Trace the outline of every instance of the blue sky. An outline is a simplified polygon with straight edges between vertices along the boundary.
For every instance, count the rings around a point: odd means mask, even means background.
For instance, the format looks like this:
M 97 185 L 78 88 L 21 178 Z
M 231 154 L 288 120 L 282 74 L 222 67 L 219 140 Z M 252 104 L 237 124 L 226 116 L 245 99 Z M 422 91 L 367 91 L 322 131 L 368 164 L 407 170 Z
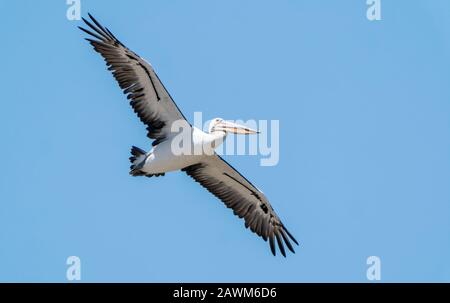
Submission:
M 92 13 L 130 48 L 151 62 L 186 117 L 192 121 L 194 111 L 201 111 L 206 120 L 218 116 L 228 119 L 280 120 L 280 160 L 277 166 L 260 167 L 260 156 L 230 156 L 225 158 L 264 191 L 281 218 L 300 243 L 295 255 L 272 257 L 267 244 L 243 227 L 243 223 L 220 202 L 183 173 L 171 173 L 160 179 L 134 178 L 128 175 L 130 145 L 150 148 L 144 126 L 138 121 L 98 54 L 83 39 L 84 35 L 76 28 L 82 22 L 66 20 L 66 1 L 0 1 L 1 18 L 2 54 L 0 130 L 2 139 L 0 156 L 0 281 L 66 281 L 67 256 L 80 256 L 83 281 L 170 282 L 331 282 L 366 282 L 366 258 L 373 255 L 381 258 L 382 281 L 450 281 L 450 58 L 450 2 L 445 0 L 423 1 L 382 1 L 382 21 L 368 22 L 365 0 L 339 1 L 113 1 L 82 0 L 82 16 Z

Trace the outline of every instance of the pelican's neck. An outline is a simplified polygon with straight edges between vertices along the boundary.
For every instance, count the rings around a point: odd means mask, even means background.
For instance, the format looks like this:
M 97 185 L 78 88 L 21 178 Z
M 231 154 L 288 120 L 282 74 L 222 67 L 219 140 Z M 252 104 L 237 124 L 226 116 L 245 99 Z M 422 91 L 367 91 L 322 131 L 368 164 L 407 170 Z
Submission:
M 227 134 L 228 133 L 222 130 L 216 130 L 208 133 L 215 138 L 225 138 Z
M 210 145 L 211 143 L 212 148 L 216 148 L 222 144 L 223 144 L 224 141 L 227 135 L 228 134 L 224 131 L 218 130 L 219 131 L 214 131 L 209 133 L 211 142 Z

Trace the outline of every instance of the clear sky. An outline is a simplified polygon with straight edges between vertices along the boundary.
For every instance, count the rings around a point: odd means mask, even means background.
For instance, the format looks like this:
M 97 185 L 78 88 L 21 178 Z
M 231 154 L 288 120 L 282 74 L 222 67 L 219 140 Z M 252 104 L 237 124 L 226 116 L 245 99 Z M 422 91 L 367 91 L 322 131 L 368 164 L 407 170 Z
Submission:
M 294 255 L 272 257 L 267 243 L 254 235 L 221 202 L 182 173 L 171 173 L 161 178 L 134 178 L 128 175 L 130 145 L 150 148 L 144 126 L 138 121 L 99 55 L 83 39 L 84 35 L 76 28 L 82 22 L 66 20 L 66 0 L 40 1 L 0 1 L 2 48 L 0 132 L 2 140 L 0 156 L 0 281 L 66 281 L 66 258 L 75 255 L 81 258 L 82 281 L 215 282 L 366 281 L 366 260 L 370 255 L 381 258 L 381 281 L 450 281 L 450 36 L 450 1 L 382 1 L 382 20 L 370 22 L 366 17 L 366 0 L 254 1 L 105 1 L 81 0 L 82 16 L 92 13 L 130 48 L 151 62 L 186 117 L 192 121 L 194 111 L 202 111 L 204 118 L 280 120 L 280 160 L 277 166 L 260 167 L 260 156 L 227 156 L 228 161 L 265 192 L 280 217 L 301 244 Z

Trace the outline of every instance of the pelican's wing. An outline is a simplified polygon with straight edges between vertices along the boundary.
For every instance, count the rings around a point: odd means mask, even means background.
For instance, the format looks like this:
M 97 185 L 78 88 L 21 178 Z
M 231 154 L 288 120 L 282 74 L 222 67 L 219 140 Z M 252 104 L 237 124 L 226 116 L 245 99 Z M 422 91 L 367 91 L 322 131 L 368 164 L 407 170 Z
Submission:
M 185 121 L 185 118 L 161 82 L 150 64 L 129 49 L 124 45 L 106 28 L 105 28 L 89 14 L 89 16 L 94 24 L 83 18 L 83 20 L 90 29 L 78 27 L 92 37 L 86 38 L 98 53 L 102 55 L 105 60 L 109 70 L 112 72 L 119 85 L 130 100 L 130 104 L 142 122 L 147 125 L 148 137 L 157 140 L 152 143 L 155 145 L 164 140 L 170 132 L 171 125 L 174 121 L 181 120 Z
M 205 157 L 203 161 L 197 164 L 189 166 L 183 169 L 186 173 L 217 197 L 224 202 L 227 207 L 233 209 L 234 214 L 245 220 L 245 226 L 260 236 L 266 241 L 268 238 L 272 253 L 276 255 L 275 244 L 275 239 L 283 256 L 285 256 L 284 242 L 289 249 L 294 252 L 290 239 L 298 245 L 298 243 L 289 232 L 278 217 L 264 194 L 253 185 L 227 162 L 217 155 Z

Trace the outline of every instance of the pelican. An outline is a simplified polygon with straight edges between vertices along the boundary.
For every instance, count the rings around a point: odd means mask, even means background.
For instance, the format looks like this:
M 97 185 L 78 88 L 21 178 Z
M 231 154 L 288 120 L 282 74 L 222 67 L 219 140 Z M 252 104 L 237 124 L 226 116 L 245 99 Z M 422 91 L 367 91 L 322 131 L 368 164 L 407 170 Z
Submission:
M 131 160 L 130 175 L 135 176 L 164 176 L 165 172 L 181 170 L 218 198 L 240 218 L 244 219 L 246 227 L 269 243 L 272 254 L 276 256 L 276 243 L 282 255 L 286 258 L 285 244 L 291 252 L 295 253 L 291 240 L 298 245 L 297 241 L 286 228 L 275 212 L 265 195 L 228 163 L 213 151 L 222 143 L 228 133 L 248 135 L 257 133 L 257 131 L 235 123 L 218 118 L 211 120 L 207 133 L 189 124 L 180 110 L 175 103 L 150 64 L 128 48 L 115 37 L 112 33 L 89 14 L 90 21 L 83 19 L 88 28 L 78 27 L 90 36 L 86 39 L 102 57 L 123 91 L 140 120 L 147 126 L 147 136 L 153 140 L 151 150 L 147 152 L 135 146 L 131 147 Z M 174 153 L 174 141 L 179 139 L 181 133 L 180 129 L 187 130 L 189 135 L 183 137 L 193 148 L 200 147 L 201 153 Z M 174 130 L 175 123 L 184 126 Z

